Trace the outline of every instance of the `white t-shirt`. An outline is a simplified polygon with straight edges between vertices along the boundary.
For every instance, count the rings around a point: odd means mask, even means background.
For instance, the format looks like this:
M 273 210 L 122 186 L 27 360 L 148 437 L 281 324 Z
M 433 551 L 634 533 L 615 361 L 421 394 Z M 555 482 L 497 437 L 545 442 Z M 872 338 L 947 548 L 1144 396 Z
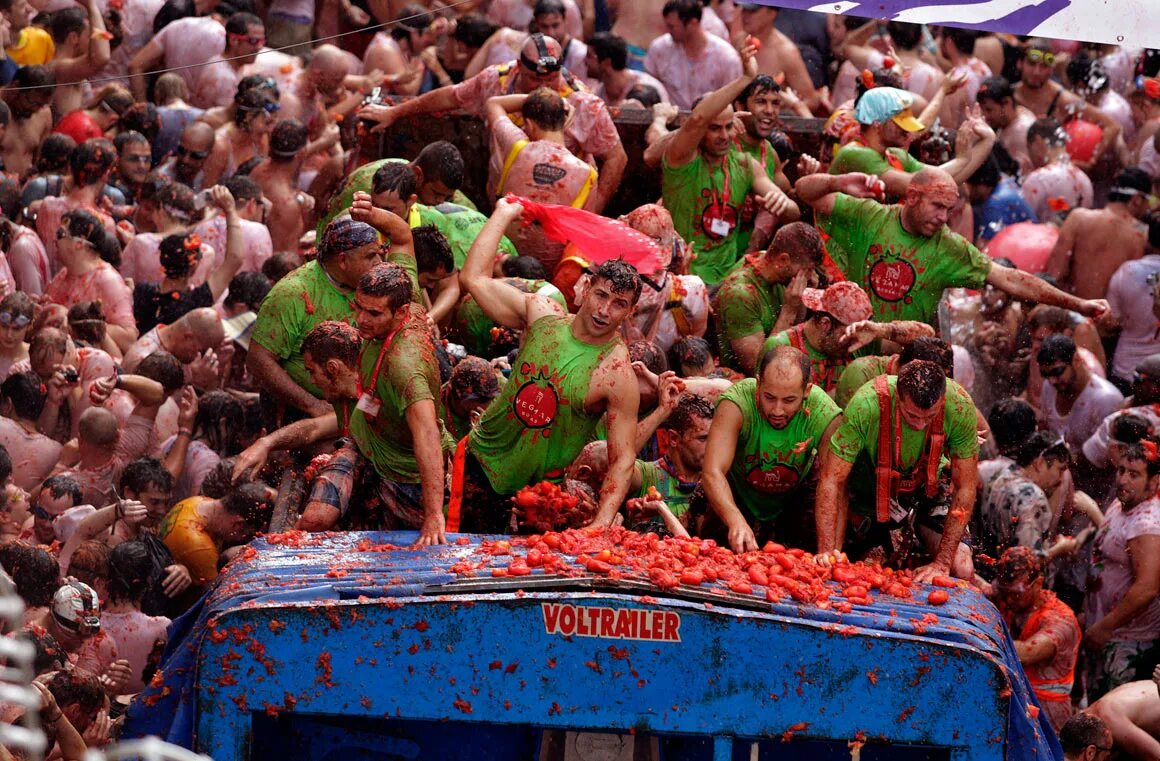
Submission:
M 717 90 L 740 76 L 742 72 L 740 56 L 728 43 L 714 35 L 708 35 L 706 48 L 698 59 L 689 59 L 685 47 L 674 42 L 671 35 L 665 34 L 650 45 L 645 60 L 645 70 L 664 84 L 674 104 L 683 109 L 691 109 L 694 101 L 702 95 Z
M 207 62 L 224 51 L 226 39 L 225 27 L 219 22 L 209 17 L 187 17 L 172 22 L 164 27 L 154 38 L 164 52 L 164 66 L 168 68 L 195 66 L 195 68 L 179 68 L 175 71 L 186 83 L 192 93 L 200 69 L 196 67 Z
M 1046 429 L 1063 435 L 1067 445 L 1073 453 L 1078 453 L 1107 416 L 1119 409 L 1123 402 L 1123 396 L 1117 388 L 1105 379 L 1093 375 L 1089 383 L 1083 390 L 1066 416 L 1061 416 L 1056 407 L 1057 395 L 1055 388 L 1049 381 L 1044 380 L 1041 395 L 1041 409 Z
M 1123 263 L 1109 280 L 1107 298 L 1112 312 L 1120 321 L 1121 331 L 1113 359 L 1113 371 L 1116 376 L 1125 379 L 1132 378 L 1137 364 L 1147 357 L 1160 351 L 1160 326 L 1153 312 L 1153 284 L 1160 275 L 1160 255 L 1154 254 Z
M 1160 413 L 1151 405 L 1138 407 L 1133 407 L 1113 412 L 1102 421 L 1096 430 L 1083 445 L 1083 454 L 1095 467 L 1104 468 L 1109 466 L 1108 453 L 1111 439 L 1110 428 L 1116 419 L 1124 415 L 1134 415 L 1145 419 L 1153 429 L 1160 431 Z

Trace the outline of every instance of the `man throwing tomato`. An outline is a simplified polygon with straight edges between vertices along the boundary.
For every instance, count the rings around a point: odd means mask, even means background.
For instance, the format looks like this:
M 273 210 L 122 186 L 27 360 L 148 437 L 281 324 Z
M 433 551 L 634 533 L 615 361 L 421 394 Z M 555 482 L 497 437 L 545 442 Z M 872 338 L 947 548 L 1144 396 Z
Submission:
M 840 410 L 821 387 L 810 383 L 810 359 L 793 346 L 777 346 L 765 354 L 760 363 L 756 377 L 741 381 L 722 394 L 710 428 L 701 482 L 712 510 L 707 525 L 714 515 L 727 533 L 730 546 L 737 553 L 758 549 L 759 541 L 775 536 L 783 543 L 805 545 L 812 537 L 808 527 L 808 513 L 790 506 L 809 504 L 809 494 L 816 482 L 815 461 L 831 447 L 831 437 L 841 422 Z
M 913 559 L 927 555 L 934 559 L 918 569 L 915 579 L 922 583 L 945 574 L 969 579 L 973 571 L 969 548 L 960 543 L 973 508 L 977 476 L 978 445 L 975 407 L 968 393 L 933 362 L 917 360 L 905 365 L 896 376 L 883 375 L 861 387 L 854 395 L 829 443 L 828 456 L 824 458 L 815 507 L 819 562 L 826 563 L 838 558 L 844 546 L 853 557 L 877 557 L 894 566 L 913 565 Z M 942 457 L 950 458 L 951 474 L 943 473 Z

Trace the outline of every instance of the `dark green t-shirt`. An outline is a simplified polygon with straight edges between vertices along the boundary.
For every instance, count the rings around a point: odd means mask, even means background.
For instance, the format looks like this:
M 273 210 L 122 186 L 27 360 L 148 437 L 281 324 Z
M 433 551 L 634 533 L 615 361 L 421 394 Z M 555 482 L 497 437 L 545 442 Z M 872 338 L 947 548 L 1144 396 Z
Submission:
M 834 175 L 859 172 L 876 176 L 880 176 L 893 169 L 913 174 L 923 169 L 927 166 L 900 148 L 888 148 L 886 157 L 871 148 L 856 142 L 852 142 L 840 148 L 830 165 L 829 173 Z
M 784 286 L 770 283 L 758 275 L 755 269 L 743 260 L 723 281 L 714 298 L 717 338 L 722 364 L 739 371 L 743 371 L 731 346 L 732 341 L 756 334 L 766 337 L 778 319 L 784 295 Z

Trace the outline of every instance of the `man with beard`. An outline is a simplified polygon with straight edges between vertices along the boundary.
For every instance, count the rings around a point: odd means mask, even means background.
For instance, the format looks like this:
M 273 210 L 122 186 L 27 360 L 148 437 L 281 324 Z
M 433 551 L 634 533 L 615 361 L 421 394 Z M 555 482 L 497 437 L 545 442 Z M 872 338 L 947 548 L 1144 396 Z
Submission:
M 809 536 L 807 511 L 792 507 L 806 505 L 816 482 L 815 462 L 830 447 L 830 438 L 839 425 L 841 412 L 821 387 L 811 383 L 809 358 L 795 347 L 776 347 L 763 357 L 756 377 L 741 381 L 721 395 L 709 434 L 702 481 L 713 515 L 724 527 L 731 548 L 738 553 L 756 549 L 771 536 L 799 547 Z
M 1046 337 L 1037 353 L 1036 359 L 1043 381 L 1041 396 L 1040 415 L 1043 427 L 1064 437 L 1070 450 L 1078 455 L 1087 439 L 1094 434 L 1103 420 L 1122 406 L 1123 396 L 1109 381 L 1092 373 L 1078 353 L 1074 340 L 1066 335 L 1058 334 Z
M 781 222 L 792 222 L 800 217 L 800 210 L 768 177 L 764 165 L 733 145 L 734 113 L 732 104 L 757 76 L 755 50 L 751 46 L 743 51 L 744 72 L 742 76 L 704 97 L 666 146 L 662 163 L 662 194 L 677 231 L 684 240 L 696 246 L 698 255 L 692 264 L 692 271 L 711 286 L 721 282 L 740 257 L 739 237 L 741 208 L 750 192 L 757 195 L 761 205 Z
M 184 128 L 175 155 L 159 167 L 157 171 L 164 176 L 169 177 L 197 191 L 203 189 L 204 173 L 204 165 L 213 148 L 215 136 L 213 128 L 201 121 L 194 121 Z

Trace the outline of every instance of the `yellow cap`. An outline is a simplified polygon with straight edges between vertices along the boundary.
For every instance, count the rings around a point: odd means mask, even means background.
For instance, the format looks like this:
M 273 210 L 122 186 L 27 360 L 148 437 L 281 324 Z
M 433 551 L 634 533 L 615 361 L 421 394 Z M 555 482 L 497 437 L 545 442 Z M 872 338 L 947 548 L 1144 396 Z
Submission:
M 907 108 L 892 117 L 892 121 L 905 131 L 913 133 L 923 131 L 925 127 L 913 114 L 911 110 Z

